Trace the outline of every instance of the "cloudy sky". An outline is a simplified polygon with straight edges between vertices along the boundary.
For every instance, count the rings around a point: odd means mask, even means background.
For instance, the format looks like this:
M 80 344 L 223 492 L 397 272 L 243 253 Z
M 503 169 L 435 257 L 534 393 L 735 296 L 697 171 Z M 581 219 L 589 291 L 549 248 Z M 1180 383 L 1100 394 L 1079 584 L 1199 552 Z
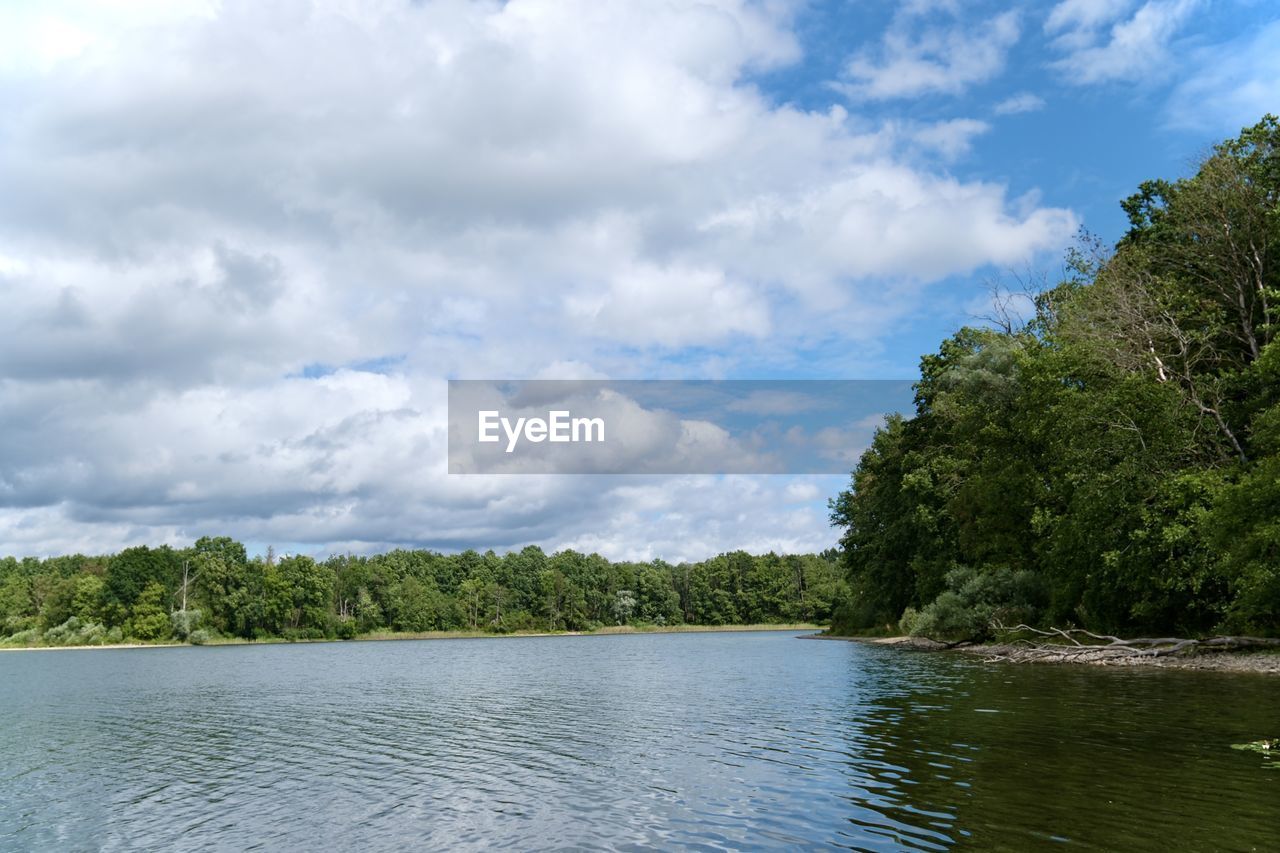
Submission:
M 728 548 L 810 550 L 834 544 L 824 505 L 841 477 L 488 477 L 445 474 L 446 378 L 911 378 L 919 355 L 984 309 L 985 281 L 1011 270 L 1053 274 L 1079 226 L 1113 241 L 1123 229 L 1117 202 L 1145 178 L 1185 174 L 1208 145 L 1280 106 L 1280 8 L 1262 0 L 1067 0 L 1063 2 L 638 0 L 172 2 L 39 2 L 0 5 L 0 554 L 45 555 L 234 535 L 257 549 L 366 552 L 399 545 L 444 548 L 574 547 L 616 557 L 700 558 Z

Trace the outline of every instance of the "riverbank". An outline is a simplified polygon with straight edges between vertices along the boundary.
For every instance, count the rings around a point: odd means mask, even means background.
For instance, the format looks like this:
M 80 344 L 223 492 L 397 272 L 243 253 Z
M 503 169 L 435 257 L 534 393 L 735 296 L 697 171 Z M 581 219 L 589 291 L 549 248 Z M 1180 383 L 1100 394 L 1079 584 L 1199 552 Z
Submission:
M 822 630 L 823 626 L 809 623 L 789 623 L 783 624 L 644 626 L 607 626 L 591 631 L 567 631 L 557 632 L 519 631 L 507 633 L 495 633 L 482 631 L 374 632 L 347 640 L 331 639 L 306 639 L 292 640 L 274 637 L 254 640 L 239 638 L 215 638 L 199 645 L 206 646 L 270 645 L 293 643 L 324 643 L 459 639 L 499 639 L 541 637 L 596 636 L 638 634 L 697 633 Z M 189 643 L 167 642 L 163 643 L 122 643 L 95 645 L 0 646 L 0 651 L 44 651 L 110 649 L 151 649 L 195 646 Z
M 991 643 L 950 646 L 924 638 L 904 636 L 878 637 L 852 637 L 818 634 L 804 639 L 834 640 L 891 646 L 910 650 L 964 654 L 979 657 L 991 662 L 1036 663 L 1118 667 L 1118 666 L 1280 675 L 1280 650 L 1221 650 L 1192 652 L 1161 656 L 1143 655 L 1129 655 L 1121 657 L 1083 657 L 1076 655 L 1043 653 L 1043 648 L 1033 655 L 1025 645 Z

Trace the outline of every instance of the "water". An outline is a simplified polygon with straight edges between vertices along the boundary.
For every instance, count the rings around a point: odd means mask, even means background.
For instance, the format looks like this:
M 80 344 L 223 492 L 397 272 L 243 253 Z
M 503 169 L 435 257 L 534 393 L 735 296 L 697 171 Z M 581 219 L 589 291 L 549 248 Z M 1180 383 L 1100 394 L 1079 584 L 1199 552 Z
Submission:
M 1231 750 L 1229 744 L 1280 736 L 1280 681 L 1263 676 L 984 664 L 974 659 L 846 643 L 801 641 L 786 633 L 722 633 L 120 650 L 0 653 L 0 850 L 311 850 L 839 847 L 878 850 L 1008 849 L 1280 850 L 1280 771 L 1265 771 L 1261 755 Z

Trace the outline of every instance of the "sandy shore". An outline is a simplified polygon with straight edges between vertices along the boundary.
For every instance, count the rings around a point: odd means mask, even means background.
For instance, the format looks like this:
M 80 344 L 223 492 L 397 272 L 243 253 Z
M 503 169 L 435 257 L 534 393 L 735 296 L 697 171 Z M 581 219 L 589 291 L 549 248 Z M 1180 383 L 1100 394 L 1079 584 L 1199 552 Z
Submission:
M 118 644 L 88 645 L 49 646 L 8 646 L 0 645 L 0 652 L 47 651 L 99 649 L 146 649 L 169 648 L 183 646 L 189 644 L 169 643 L 157 644 L 135 643 L 120 643 Z
M 717 626 L 688 625 L 660 627 L 610 626 L 591 631 L 541 632 L 515 632 L 503 634 L 478 631 L 388 632 L 376 632 L 347 641 L 335 639 L 307 639 L 290 641 L 282 638 L 251 640 L 235 638 L 220 638 L 211 640 L 201 646 L 269 645 L 295 643 L 369 642 L 448 639 L 503 639 L 541 637 L 598 636 L 634 634 L 711 633 L 766 631 L 821 631 L 823 626 L 811 624 L 758 624 Z M 0 652 L 120 649 L 149 649 L 197 647 L 187 643 L 120 643 L 116 644 L 49 646 L 0 646 Z
M 1205 651 L 1159 657 L 1149 656 L 1130 656 L 1101 659 L 1072 659 L 1065 656 L 1030 659 L 1019 657 L 1027 651 L 1025 646 L 1006 644 L 976 644 L 951 647 L 928 639 L 905 636 L 887 637 L 845 637 L 822 634 L 805 639 L 838 640 L 891 646 L 920 651 L 933 651 L 974 656 L 995 662 L 1033 663 L 1119 667 L 1138 667 L 1280 675 L 1280 650 Z

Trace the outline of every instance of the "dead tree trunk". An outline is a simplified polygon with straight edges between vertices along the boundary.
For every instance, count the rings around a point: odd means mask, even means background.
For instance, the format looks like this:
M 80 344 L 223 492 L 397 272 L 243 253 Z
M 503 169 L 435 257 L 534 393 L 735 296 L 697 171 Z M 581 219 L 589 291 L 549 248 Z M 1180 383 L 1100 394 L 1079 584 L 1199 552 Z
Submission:
M 1253 648 L 1280 648 L 1280 638 L 1265 638 L 1245 636 L 1217 636 L 1203 639 L 1166 637 L 1124 639 L 1112 635 L 1098 634 L 1082 629 L 1054 629 L 1042 630 L 1023 624 L 1008 628 L 998 625 L 996 630 L 1006 634 L 1026 634 L 1044 639 L 1018 639 L 993 651 L 992 660 L 1028 660 L 1094 662 L 1118 661 L 1126 658 L 1163 657 L 1190 652 L 1235 650 Z

